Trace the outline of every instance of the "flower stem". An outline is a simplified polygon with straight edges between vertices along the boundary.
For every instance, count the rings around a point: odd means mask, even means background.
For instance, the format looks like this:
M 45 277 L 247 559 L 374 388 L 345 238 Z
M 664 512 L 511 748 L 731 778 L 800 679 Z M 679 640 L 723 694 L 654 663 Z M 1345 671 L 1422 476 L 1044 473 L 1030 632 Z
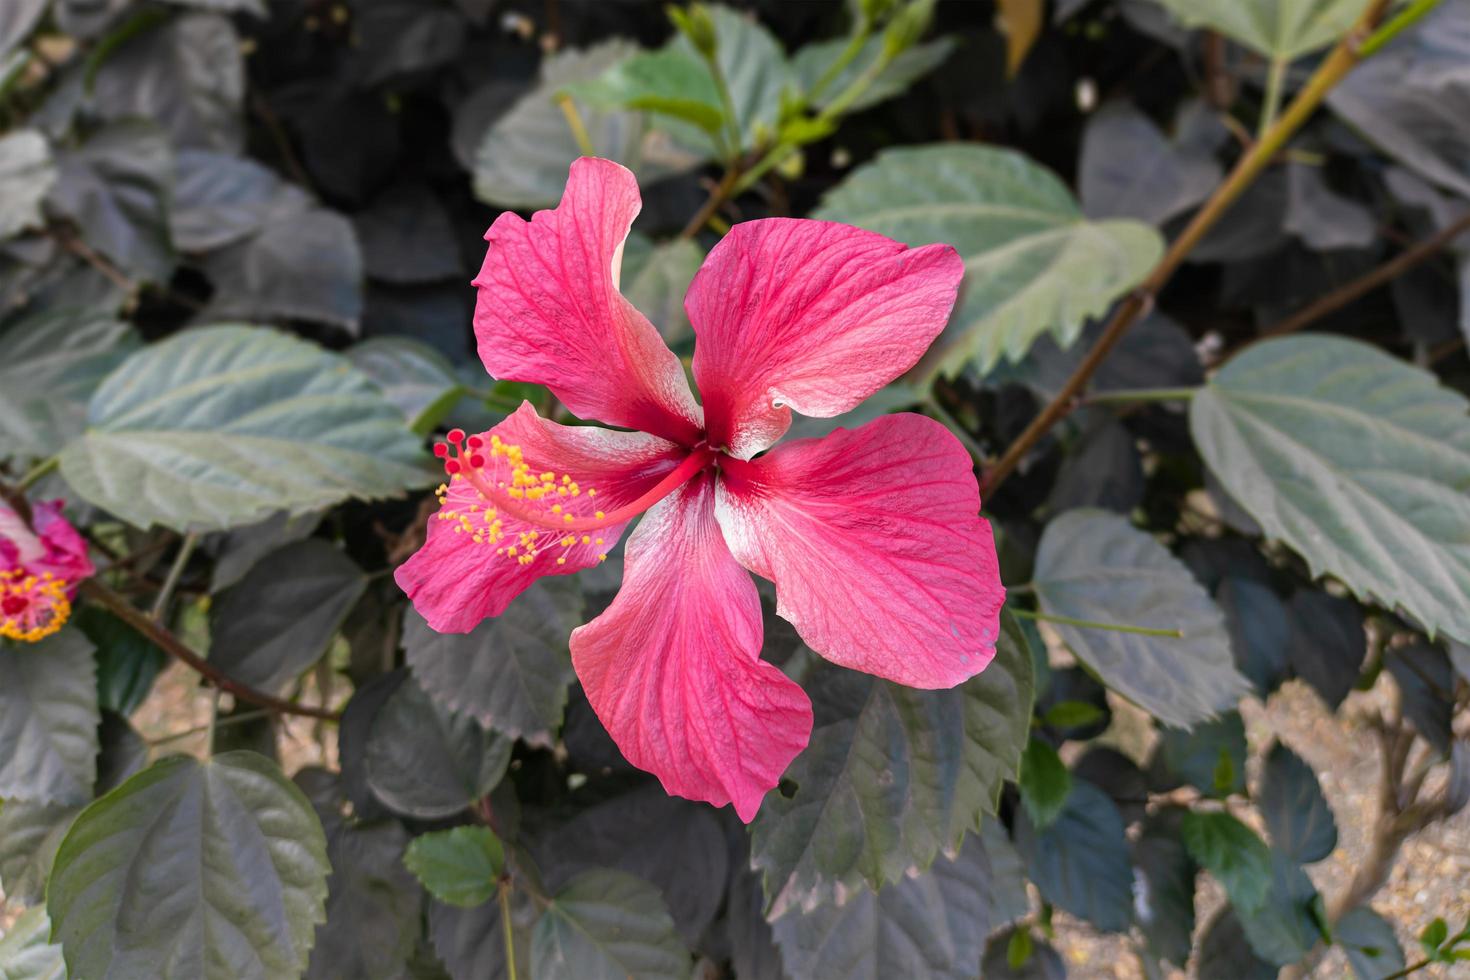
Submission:
M 1014 608 L 1009 611 L 1017 616 L 1038 621 L 1104 631 L 1182 639 L 1184 635 L 1180 629 L 1153 628 L 1121 624 L 1114 624 L 1043 613 L 1036 611 Z
M 18 483 L 18 489 L 23 492 L 27 490 L 37 482 L 56 469 L 59 464 L 59 456 L 52 456 L 38 464 L 25 474 Z
M 566 120 L 581 153 L 585 156 L 597 156 L 589 133 L 578 109 L 571 96 L 565 93 L 556 95 L 556 101 Z
M 1186 401 L 1191 400 L 1199 389 L 1192 387 L 1141 389 L 1119 389 L 1090 393 L 1085 399 L 1086 403 L 1093 404 L 1120 402 L 1124 403 Z
M 162 622 L 167 611 L 168 604 L 197 543 L 197 534 L 190 532 L 183 538 L 177 553 L 153 605 L 150 615 L 155 622 Z
M 1359 48 L 1360 57 L 1366 58 L 1377 52 L 1385 45 L 1437 7 L 1442 0 L 1417 0 L 1391 19 L 1363 42 Z
M 509 898 L 510 884 L 509 880 L 503 880 L 498 891 L 498 895 L 505 950 L 505 958 L 509 980 L 517 980 L 517 971 L 514 947 L 513 928 Z
M 1271 60 L 1268 71 L 1262 111 L 1257 131 L 1257 139 L 1263 138 L 1275 122 L 1278 115 L 1283 92 L 1285 76 L 1289 63 L 1289 59 L 1278 57 Z
M 864 16 L 850 39 L 848 44 L 840 54 L 828 67 L 809 91 L 805 95 L 809 103 L 817 100 L 830 84 L 837 79 L 859 54 L 871 33 L 871 24 Z

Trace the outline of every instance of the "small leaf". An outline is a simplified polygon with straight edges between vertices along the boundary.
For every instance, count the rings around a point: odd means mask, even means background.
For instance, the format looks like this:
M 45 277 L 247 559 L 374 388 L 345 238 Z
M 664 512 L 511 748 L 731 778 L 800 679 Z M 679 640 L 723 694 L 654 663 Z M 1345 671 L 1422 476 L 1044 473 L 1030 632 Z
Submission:
M 1379 980 L 1404 968 L 1405 958 L 1392 924 L 1369 907 L 1360 906 L 1353 909 L 1339 919 L 1335 927 L 1335 941 L 1340 946 L 1359 980 Z
M 96 773 L 99 713 L 92 644 L 81 631 L 70 627 L 32 644 L 0 639 L 0 798 L 46 803 L 79 804 L 91 800 Z
M 1327 939 L 1322 930 L 1324 916 L 1320 898 L 1311 880 L 1296 863 L 1278 853 L 1271 853 L 1269 887 L 1261 906 L 1248 910 L 1235 906 L 1242 928 L 1253 949 L 1263 959 L 1285 966 L 1302 960 L 1320 940 Z
M 689 957 L 675 933 L 674 924 L 656 888 L 624 872 L 599 870 L 580 875 L 552 898 L 535 929 L 532 950 L 532 974 L 540 980 L 619 980 L 629 977 L 651 980 L 685 980 L 689 970 Z
M 1420 945 L 1426 953 L 1432 957 L 1448 937 L 1448 924 L 1442 917 L 1436 917 L 1429 925 L 1424 928 L 1418 938 Z
M 189 330 L 134 353 L 106 379 L 91 401 L 88 432 L 62 450 L 60 471 L 70 486 L 91 502 L 142 528 L 158 523 L 179 530 L 228 528 L 253 523 L 279 511 L 301 513 L 355 497 L 385 497 L 428 482 L 420 446 L 397 412 L 368 381 L 342 359 L 311 344 L 268 329 L 228 326 Z
M 905 49 L 874 76 L 868 86 L 847 107 L 847 113 L 856 112 L 901 95 L 907 91 L 921 78 L 941 66 L 957 48 L 954 39 L 946 37 Z M 843 37 L 809 44 L 797 51 L 792 61 L 792 68 L 802 92 L 809 92 L 847 47 L 849 41 Z M 814 102 L 816 109 L 824 109 L 863 73 L 875 65 L 883 53 L 884 41 L 881 36 L 873 36 L 866 41 L 862 49 L 849 65 L 835 76 Z
M 1272 865 L 1271 853 L 1265 844 L 1251 829 L 1229 814 L 1219 811 L 1193 811 L 1182 817 L 1181 834 L 1191 857 L 1220 881 L 1229 895 L 1232 904 L 1245 915 L 1256 910 L 1265 902 L 1271 886 Z
M 1043 723 L 1051 727 L 1061 729 L 1083 727 L 1091 725 L 1104 719 L 1105 715 L 1101 708 L 1088 702 L 1076 701 L 1061 701 L 1048 708 L 1042 718 Z
M 1222 170 L 1209 149 L 1172 143 L 1150 118 L 1127 99 L 1107 103 L 1090 118 L 1085 129 L 1079 164 L 1079 193 L 1084 211 L 1091 219 L 1134 218 L 1156 226 L 1202 202 L 1221 180 Z
M 1200 723 L 1233 706 L 1247 689 L 1247 681 L 1236 672 L 1220 610 L 1177 559 L 1148 534 L 1133 527 L 1124 517 L 1097 510 L 1073 510 L 1049 522 L 1036 552 L 1034 587 L 1045 613 L 1085 620 L 1180 630 L 1183 637 L 1160 637 L 1059 625 L 1054 626 L 1070 649 L 1110 687 L 1157 716 L 1165 724 L 1185 727 Z
M 1018 926 L 1013 929 L 1002 931 L 989 938 L 980 969 L 980 976 L 988 980 L 1065 980 L 1067 973 L 1066 965 L 1057 950 L 1047 942 L 1033 940 L 1029 934 L 1024 941 L 1030 952 L 1025 962 L 1018 967 L 1011 964 L 1011 951 L 1019 941 L 1015 937 L 1028 930 L 1026 926 Z
M 1432 632 L 1470 638 L 1470 607 L 1462 599 L 1470 588 L 1470 551 L 1458 545 L 1458 531 L 1470 523 L 1470 405 L 1456 392 L 1438 385 L 1434 376 L 1360 342 L 1318 335 L 1275 339 L 1253 346 L 1231 361 L 1191 400 L 1190 425 L 1197 447 L 1226 490 L 1273 536 L 1302 554 L 1314 575 L 1333 574 L 1359 596 L 1402 608 Z
M 99 707 L 125 716 L 131 714 L 147 697 L 158 674 L 168 662 L 168 655 L 151 641 L 101 607 L 88 605 L 76 611 L 75 624 L 95 646 Z
M 1134 913 L 1149 950 L 1156 956 L 1182 967 L 1189 961 L 1196 919 L 1195 904 L 1197 868 L 1180 837 L 1180 823 L 1188 810 L 1168 805 L 1147 817 L 1133 850 L 1134 861 L 1138 874 L 1135 880 Z
M 1052 823 L 1061 812 L 1072 787 L 1072 776 L 1053 747 L 1034 736 L 1028 743 L 1022 757 L 1018 783 L 1022 801 L 1036 829 L 1044 829 Z
M 0 939 L 0 975 L 7 980 L 66 980 L 67 973 L 61 946 L 50 942 L 51 924 L 44 907 L 36 906 L 22 913 Z
M 1384 663 L 1399 689 L 1404 717 L 1442 758 L 1450 755 L 1453 741 L 1454 692 L 1455 684 L 1453 669 L 1444 650 L 1422 643 L 1385 650 Z
M 305 968 L 315 926 L 323 920 L 329 867 L 322 828 L 307 799 L 273 764 L 252 753 L 221 754 L 207 763 L 177 755 L 154 764 L 84 810 L 62 842 L 48 889 L 47 904 L 72 977 L 152 976 L 164 962 L 199 980 L 267 980 L 300 974 Z
M 1020 810 L 1015 830 L 1015 844 L 1026 863 L 1028 874 L 1045 900 L 1092 923 L 1101 930 L 1115 932 L 1127 930 L 1131 916 L 1133 877 L 1124 825 L 1115 805 L 1099 788 L 1075 779 L 1060 816 L 1045 830 L 1034 827 L 1025 809 Z
M 1050 330 L 1061 347 L 1074 343 L 1088 318 L 1099 315 L 1120 295 L 1139 282 L 1163 251 L 1154 229 L 1132 221 L 1087 222 L 1064 184 L 1049 172 L 1014 152 L 976 145 L 944 144 L 884 151 L 828 193 L 813 217 L 856 224 L 915 246 L 939 241 L 953 245 L 965 260 L 966 274 L 959 307 L 919 370 L 953 374 L 973 357 L 982 373 L 1002 359 L 1020 360 L 1041 335 Z
M 1006 960 L 1008 967 L 1012 970 L 1021 970 L 1033 956 L 1034 948 L 1032 937 L 1028 928 L 1019 928 L 1012 933 L 1006 948 Z
M 1289 600 L 1288 611 L 1291 624 L 1288 657 L 1290 665 L 1299 677 L 1312 687 L 1332 709 L 1338 708 L 1356 683 L 1367 653 L 1367 639 L 1362 611 L 1355 603 L 1315 589 L 1298 589 Z
M 488 901 L 495 893 L 505 862 L 503 846 L 492 830 L 486 827 L 461 826 L 449 830 L 428 833 L 413 839 L 403 861 L 435 898 L 452 905 L 470 907 Z
M 1346 33 L 1362 10 L 1363 5 L 1356 0 L 1157 0 L 1188 26 L 1215 30 L 1269 58 L 1289 60 L 1335 42 Z
M 1301 758 L 1281 744 L 1277 744 L 1266 757 L 1259 794 L 1259 807 L 1267 825 L 1274 849 L 1291 859 L 1303 864 L 1323 860 L 1336 848 L 1338 836 L 1333 814 L 1322 793 L 1315 773 Z
M 0 137 L 0 181 L 7 189 L 0 207 L 0 238 L 7 238 L 26 228 L 39 227 L 45 222 L 39 206 L 57 179 L 57 172 L 46 138 L 36 130 L 18 129 Z
M 1276 980 L 1281 969 L 1257 956 L 1245 936 L 1240 922 L 1234 909 L 1227 905 L 1219 910 L 1205 928 L 1200 944 L 1196 965 L 1198 980 Z

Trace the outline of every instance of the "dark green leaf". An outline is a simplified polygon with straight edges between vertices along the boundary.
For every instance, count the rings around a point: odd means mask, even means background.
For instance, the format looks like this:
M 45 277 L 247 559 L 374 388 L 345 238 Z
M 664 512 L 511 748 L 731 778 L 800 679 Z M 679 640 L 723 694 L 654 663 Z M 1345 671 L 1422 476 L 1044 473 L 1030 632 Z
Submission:
M 561 724 L 569 684 L 574 680 L 567 647 L 569 632 L 582 621 L 583 605 L 578 583 L 568 578 L 542 580 L 528 589 L 500 616 L 486 620 L 468 634 L 437 633 L 415 612 L 406 613 L 402 640 L 408 664 L 419 683 L 434 700 L 448 709 L 477 719 L 482 726 L 535 745 L 550 747 Z
M 161 963 L 198 980 L 266 980 L 297 975 L 305 968 L 315 926 L 323 920 L 329 867 L 322 828 L 306 797 L 271 763 L 250 753 L 229 753 L 204 762 L 179 755 L 160 761 L 82 811 L 59 848 L 46 904 L 72 976 L 155 975 Z
M 1148 116 L 1126 99 L 1107 103 L 1089 119 L 1083 136 L 1078 181 L 1082 208 L 1091 219 L 1134 218 L 1156 226 L 1202 202 L 1221 180 L 1222 170 L 1210 151 L 1192 145 L 1172 143 Z
M 1320 923 L 1324 917 L 1321 900 L 1311 880 L 1296 863 L 1277 852 L 1271 855 L 1270 885 L 1264 903 L 1257 908 L 1245 910 L 1236 905 L 1236 912 L 1245 935 L 1258 956 L 1270 962 L 1287 965 L 1298 962 L 1323 938 Z
M 51 924 L 43 907 L 37 906 L 21 914 L 0 939 L 0 975 L 7 980 L 66 980 L 67 974 L 61 946 L 50 943 Z
M 1301 758 L 1281 744 L 1277 744 L 1267 756 L 1258 797 L 1259 806 L 1266 823 L 1274 849 L 1292 860 L 1305 864 L 1323 860 L 1336 848 L 1338 836 L 1333 814 L 1322 793 L 1315 773 Z
M 1026 926 L 1020 926 L 1012 930 L 1001 932 L 992 937 L 987 945 L 980 969 L 980 975 L 988 980 L 1065 980 L 1068 972 L 1060 955 L 1049 943 L 1032 941 Z M 1023 963 L 1013 963 L 1013 952 L 1022 941 L 1017 936 L 1025 936 L 1029 954 Z
M 1454 674 L 1447 656 L 1441 649 L 1420 643 L 1408 646 L 1392 648 L 1384 652 L 1384 662 L 1399 688 L 1403 714 L 1421 736 L 1443 757 L 1450 754 L 1453 737 L 1454 693 Z
M 1367 652 L 1367 638 L 1362 611 L 1353 602 L 1313 589 L 1299 589 L 1292 596 L 1288 607 L 1291 623 L 1291 634 L 1288 655 L 1291 668 L 1321 696 L 1330 708 L 1337 709 L 1356 683 Z
M 282 180 L 275 172 L 251 159 L 213 150 L 185 149 L 177 153 L 175 178 L 169 219 L 173 240 L 179 249 L 186 252 L 209 252 L 237 242 L 260 230 L 277 213 L 304 209 L 310 205 L 310 197 L 299 188 Z
M 1368 906 L 1358 906 L 1342 916 L 1334 925 L 1335 941 L 1343 950 L 1349 963 L 1359 980 L 1379 980 L 1400 970 L 1405 966 L 1405 958 L 1392 924 Z
M 405 337 L 378 337 L 353 346 L 347 353 L 348 358 L 364 373 L 380 386 L 388 400 L 401 410 L 415 432 L 427 435 L 451 409 L 460 396 L 462 388 L 452 366 L 440 353 L 427 345 Z
M 689 337 L 692 332 L 683 305 L 683 299 L 704 258 L 704 252 L 696 242 L 681 238 L 655 244 L 635 233 L 625 241 L 622 272 L 622 290 L 626 298 L 655 325 L 666 341 L 676 343 Z
M 367 275 L 386 282 L 407 284 L 459 278 L 463 275 L 456 232 L 445 208 L 426 184 L 402 184 L 392 188 L 377 197 L 370 207 L 354 215 L 354 226 L 360 243 Z M 410 3 L 418 15 L 422 17 L 422 8 Z
M 970 835 L 955 859 L 938 858 L 926 873 L 883 886 L 876 894 L 862 887 L 851 894 L 842 905 L 824 904 L 805 912 L 794 910 L 774 920 L 772 927 L 789 977 L 855 978 L 922 977 L 937 980 L 967 980 L 974 977 L 989 924 L 989 870 L 984 848 Z
M 1151 636 L 1062 625 L 1055 626 L 1071 650 L 1111 687 L 1173 727 L 1198 724 L 1233 706 L 1248 686 L 1235 669 L 1221 612 L 1183 566 L 1161 544 L 1120 516 L 1096 510 L 1073 510 L 1049 522 L 1037 550 L 1034 587 L 1045 613 L 1108 623 L 1181 630 L 1181 638 Z
M 1378 231 L 1373 212 L 1363 204 L 1336 194 L 1326 182 L 1322 167 L 1302 162 L 1294 162 L 1286 165 L 1288 200 L 1283 222 L 1284 229 L 1302 240 L 1309 248 L 1320 251 L 1369 247 L 1376 241 Z
M 533 975 L 540 980 L 617 980 L 631 976 L 649 980 L 684 980 L 689 971 L 689 958 L 675 932 L 674 925 L 659 893 L 653 886 L 621 871 L 601 870 L 581 874 L 552 898 L 535 929 L 531 957 Z
M 1092 923 L 1101 930 L 1115 932 L 1126 930 L 1131 920 L 1133 875 L 1124 825 L 1115 805 L 1102 791 L 1080 780 L 1075 780 L 1061 815 L 1045 830 L 1035 828 L 1023 808 L 1017 815 L 1015 842 L 1031 878 L 1045 900 Z
M 473 718 L 457 716 L 438 706 L 411 679 L 399 685 L 375 715 L 365 749 L 368 783 L 381 802 L 402 815 L 429 819 L 454 816 L 491 791 L 506 771 L 512 746 L 511 740 L 484 731 Z
M 354 4 L 354 74 L 359 85 L 370 87 L 400 76 L 425 72 L 454 61 L 466 44 L 468 31 L 464 16 L 452 7 L 439 4 L 426 5 L 416 0 L 372 0 Z
M 1052 746 L 1034 736 L 1028 743 L 1022 757 L 1018 781 L 1021 798 L 1035 829 L 1042 830 L 1049 826 L 1061 812 L 1072 787 L 1072 776 Z
M 68 628 L 32 644 L 0 639 L 0 798 L 45 803 L 79 804 L 91 799 L 96 774 L 97 728 L 100 719 L 92 644 L 79 630 Z
M 143 769 L 149 761 L 149 746 L 125 716 L 109 710 L 103 710 L 99 726 L 98 737 L 100 746 L 97 763 L 98 772 L 95 792 L 99 795 L 109 792 Z
M 855 224 L 914 245 L 941 242 L 952 244 L 966 260 L 965 288 L 953 319 L 920 368 L 954 373 L 973 356 L 984 372 L 1004 357 L 1019 361 L 1037 338 L 1050 329 L 1064 348 L 1076 340 L 1086 319 L 1102 313 L 1116 297 L 1138 282 L 1161 254 L 1161 242 L 1154 230 L 1132 221 L 1087 222 L 1061 180 L 1015 152 L 977 145 L 947 144 L 886 150 L 827 194 L 814 217 Z
M 1243 720 L 1238 713 L 1233 712 L 1217 720 L 1197 727 L 1194 731 L 1163 730 L 1158 745 L 1159 757 L 1167 772 L 1176 775 L 1206 794 L 1222 797 L 1244 792 L 1247 746 Z M 1228 779 L 1220 780 L 1221 775 L 1228 775 Z
M 282 510 L 297 514 L 354 497 L 383 497 L 427 482 L 429 473 L 418 465 L 423 451 L 396 411 L 367 380 L 338 357 L 315 346 L 271 330 L 232 326 L 188 331 L 134 353 L 105 380 L 90 403 L 88 433 L 61 452 L 61 472 L 69 484 L 90 501 L 139 526 L 160 524 L 180 530 L 242 526 Z
M 1285 605 L 1271 588 L 1248 578 L 1232 576 L 1225 578 L 1214 594 L 1225 618 L 1235 662 L 1241 673 L 1251 681 L 1256 693 L 1264 697 L 1276 688 L 1285 677 L 1291 639 L 1291 625 Z
M 451 905 L 471 907 L 488 901 L 495 893 L 505 861 L 502 843 L 489 827 L 462 826 L 448 830 L 427 833 L 414 839 L 404 856 L 404 862 L 436 899 Z
M 508 980 L 509 974 L 506 968 L 503 926 L 498 902 L 490 902 L 474 908 L 461 908 L 433 902 L 429 914 L 429 926 L 434 948 L 455 980 Z M 517 977 L 540 977 L 532 972 L 531 959 L 534 928 L 540 918 L 540 909 L 524 890 L 515 889 L 510 898 Z
M 23 229 L 38 227 L 45 223 L 40 205 L 57 179 L 57 172 L 46 138 L 36 130 L 19 129 L 0 137 L 0 181 L 7 189 L 0 207 L 0 238 L 7 238 Z
M 1358 595 L 1402 608 L 1433 632 L 1470 637 L 1470 607 L 1462 599 L 1470 587 L 1470 556 L 1449 544 L 1470 519 L 1470 436 L 1465 398 L 1437 384 L 1434 376 L 1360 342 L 1317 335 L 1276 339 L 1256 345 L 1231 360 L 1191 402 L 1191 429 L 1198 449 L 1225 488 L 1265 529 L 1303 555 L 1314 575 L 1333 574 Z
M 131 714 L 147 697 L 158 674 L 168 662 L 168 655 L 150 640 L 102 608 L 88 605 L 77 610 L 75 624 L 94 645 L 97 667 L 98 702 L 100 707 L 124 715 Z
M 329 879 L 325 922 L 318 926 L 306 980 L 409 980 L 414 974 L 403 972 L 421 930 L 423 895 L 418 883 L 403 865 L 403 855 L 409 837 L 397 822 L 354 823 L 337 819 L 328 822 L 327 847 L 333 873 Z
M 1054 728 L 1072 728 L 1088 726 L 1104 720 L 1105 716 L 1102 709 L 1091 703 L 1078 701 L 1061 701 L 1048 708 L 1042 717 L 1042 721 L 1047 725 Z
M 1198 980 L 1276 980 L 1280 971 L 1278 967 L 1262 960 L 1256 955 L 1246 939 L 1239 920 L 1232 908 L 1226 906 L 1219 910 L 1207 926 L 1201 939 L 1196 965 Z
M 716 84 L 705 62 L 698 55 L 679 48 L 676 43 L 660 50 L 640 52 L 613 65 L 595 79 L 569 85 L 566 90 L 602 110 L 632 109 L 646 110 L 688 122 L 716 138 L 727 124 Z M 711 148 L 717 150 L 720 144 L 718 137 Z
M 752 861 L 763 871 L 766 892 L 777 916 L 791 909 L 808 910 L 865 881 L 873 888 L 925 869 L 941 849 L 954 846 L 965 829 L 978 829 L 982 814 L 994 812 L 1003 781 L 1014 776 L 1028 732 L 1032 694 L 1031 654 L 1013 617 L 1005 615 L 994 661 L 977 678 L 946 691 L 918 691 L 848 672 L 829 671 L 824 699 L 834 706 L 786 775 L 799 787 L 791 798 L 771 793 L 752 828 Z
M 17 799 L 7 799 L 0 807 L 0 882 L 7 900 L 22 904 L 33 904 L 44 900 L 46 882 L 49 877 L 57 849 L 80 808 L 76 805 L 35 803 Z M 1 968 L 0 976 L 7 976 Z
M 1217 878 L 1225 888 L 1234 907 L 1242 914 L 1248 914 L 1262 907 L 1271 889 L 1272 871 L 1272 858 L 1270 850 L 1255 832 L 1231 815 L 1221 811 L 1192 811 L 1182 817 L 1181 834 L 1189 854 L 1198 864 Z
M 1150 790 L 1148 776 L 1129 756 L 1107 746 L 1093 745 L 1073 766 L 1072 775 L 1101 789 L 1115 802 L 1126 824 L 1131 824 L 1144 817 Z
M 259 523 L 233 529 L 222 536 L 216 560 L 211 574 L 210 593 L 216 594 L 239 582 L 263 558 L 285 546 L 310 536 L 319 525 L 322 516 L 318 513 L 309 513 L 296 516 L 281 512 Z
M 1135 885 L 1134 913 L 1149 949 L 1155 956 L 1182 968 L 1189 961 L 1195 924 L 1196 866 L 1180 837 L 1180 827 L 1185 809 L 1169 806 L 1149 815 L 1133 848 L 1134 859 L 1138 873 Z
M 1082 507 L 1097 507 L 1125 514 L 1130 512 L 1142 501 L 1145 487 L 1140 455 L 1134 438 L 1124 426 L 1109 416 L 1098 415 L 1095 422 L 1090 423 L 1064 459 L 1047 501 L 1048 508 L 1055 514 Z
M 323 539 L 312 538 L 285 546 L 262 559 L 238 582 L 219 596 L 210 609 L 211 641 L 209 659 L 232 678 L 263 691 L 280 691 L 320 658 L 366 587 L 366 576 L 341 550 Z

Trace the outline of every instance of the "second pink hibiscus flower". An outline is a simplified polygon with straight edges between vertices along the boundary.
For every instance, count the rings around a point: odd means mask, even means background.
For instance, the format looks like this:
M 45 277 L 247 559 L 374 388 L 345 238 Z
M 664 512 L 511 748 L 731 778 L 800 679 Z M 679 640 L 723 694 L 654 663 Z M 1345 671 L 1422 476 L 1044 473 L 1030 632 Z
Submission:
M 760 657 L 763 630 L 753 572 L 776 583 L 779 610 L 812 649 L 834 663 L 919 688 L 949 688 L 980 672 L 992 658 L 1004 594 L 968 453 L 941 424 L 914 414 L 889 415 L 856 429 L 771 447 L 789 429 L 792 411 L 820 418 L 844 413 L 915 364 L 948 319 L 964 269 L 958 254 L 943 244 L 913 249 L 874 233 L 830 222 L 777 218 L 740 223 L 711 251 L 684 301 L 698 341 L 692 368 L 704 400 L 696 403 L 680 363 L 649 322 L 617 291 L 623 244 L 642 203 L 632 173 L 610 161 L 585 158 L 573 164 L 561 205 L 527 220 L 505 213 L 489 229 L 475 320 L 479 354 L 493 377 L 546 385 L 576 415 L 637 431 L 562 426 L 540 418 L 528 403 L 484 435 L 451 432 L 440 505 L 422 549 L 396 571 L 396 579 L 434 630 L 461 633 L 498 614 L 537 577 L 581 571 L 602 559 L 633 517 L 645 515 L 627 543 L 623 587 L 607 611 L 570 636 L 574 666 L 593 708 L 629 762 L 657 775 L 669 793 L 734 808 L 747 823 L 811 734 L 812 707 L 800 687 Z

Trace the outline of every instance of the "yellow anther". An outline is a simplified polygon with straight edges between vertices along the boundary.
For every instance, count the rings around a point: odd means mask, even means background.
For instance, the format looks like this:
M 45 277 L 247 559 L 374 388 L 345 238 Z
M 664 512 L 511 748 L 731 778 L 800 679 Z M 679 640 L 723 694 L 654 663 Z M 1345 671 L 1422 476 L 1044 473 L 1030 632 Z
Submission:
M 591 543 L 590 535 L 583 535 L 581 538 L 581 543 L 585 545 Z M 599 543 L 601 543 L 601 539 L 599 539 Z
M 600 562 L 606 560 L 607 556 L 605 553 L 598 555 L 598 561 Z
M 595 518 L 599 520 L 604 519 L 606 515 L 603 511 L 599 510 L 595 512 Z
M 505 550 L 508 555 L 513 557 L 517 555 L 517 546 L 511 546 Z
M 555 562 L 559 565 L 565 565 L 567 560 L 563 557 L 558 557 Z
M 570 514 L 566 514 L 563 519 L 567 523 L 572 523 L 574 520 L 574 516 Z
M 562 508 L 560 504 L 554 504 L 551 509 L 551 513 L 558 514 L 562 513 Z

